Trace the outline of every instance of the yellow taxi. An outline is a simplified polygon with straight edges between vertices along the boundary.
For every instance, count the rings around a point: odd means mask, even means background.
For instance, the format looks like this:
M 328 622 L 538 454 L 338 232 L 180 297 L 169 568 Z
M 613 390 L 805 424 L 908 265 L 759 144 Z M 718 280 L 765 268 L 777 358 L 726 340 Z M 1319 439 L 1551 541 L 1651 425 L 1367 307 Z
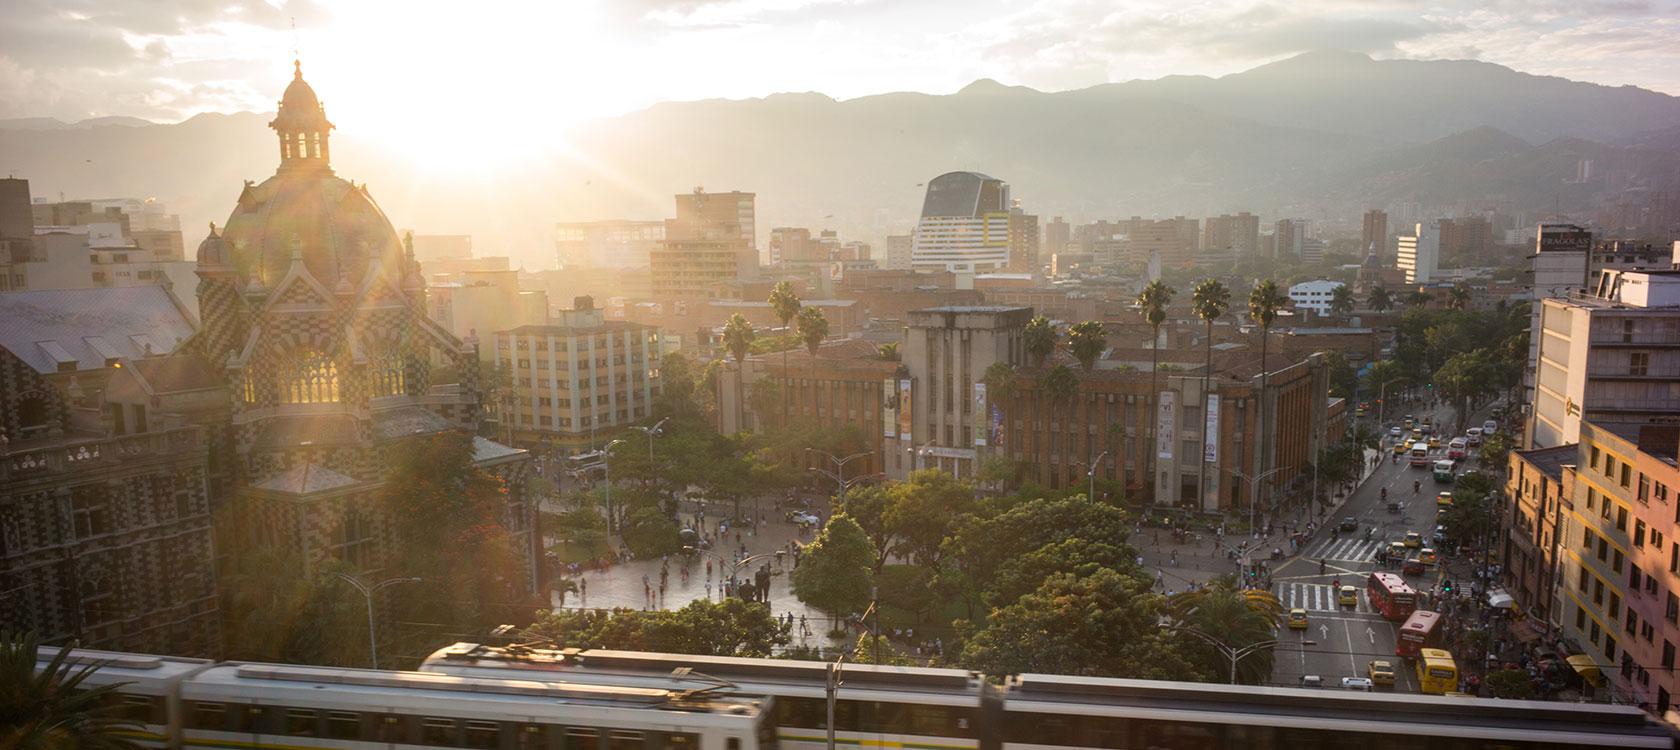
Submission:
M 1441 447 L 1441 442 L 1439 436 L 1435 435 L 1431 435 L 1428 439 L 1428 446 L 1432 449 L 1437 449 Z
M 1367 677 L 1375 684 L 1391 686 L 1395 684 L 1395 673 L 1391 662 L 1384 660 L 1373 660 L 1368 663 Z
M 1388 552 L 1388 557 L 1393 560 L 1404 560 L 1409 554 L 1407 545 L 1403 542 L 1399 541 L 1394 541 L 1389 543 Z
M 1358 592 L 1357 588 L 1351 585 L 1342 585 L 1339 590 L 1338 595 L 1338 604 L 1342 606 L 1347 606 L 1356 607 L 1358 603 Z
M 1435 565 L 1438 561 L 1438 556 L 1435 550 L 1431 548 L 1421 548 L 1418 554 L 1418 560 L 1425 565 Z
M 1411 449 L 1411 443 L 1405 440 L 1401 440 L 1394 445 L 1393 450 L 1394 455 L 1404 455 Z
M 1422 547 L 1422 537 L 1420 533 L 1415 531 L 1408 531 L 1403 540 L 1404 547 L 1413 548 L 1418 548 Z
M 1290 629 L 1298 629 L 1303 630 L 1308 627 L 1308 622 L 1307 611 L 1303 608 L 1293 608 L 1288 612 L 1287 619 L 1287 624 Z
M 1453 506 L 1453 493 L 1450 491 L 1442 491 L 1437 494 L 1436 500 L 1439 507 L 1444 508 L 1449 508 Z

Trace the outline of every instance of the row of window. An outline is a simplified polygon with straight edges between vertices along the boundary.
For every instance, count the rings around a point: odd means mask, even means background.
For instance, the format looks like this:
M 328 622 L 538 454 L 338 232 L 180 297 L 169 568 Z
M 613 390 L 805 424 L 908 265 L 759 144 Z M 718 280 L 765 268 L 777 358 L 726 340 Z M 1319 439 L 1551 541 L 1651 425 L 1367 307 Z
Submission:
M 252 705 L 236 703 L 190 701 L 185 704 L 185 729 L 429 746 L 489 750 L 691 750 L 699 746 L 699 735 L 691 733 L 639 731 L 599 727 L 477 720 L 448 717 Z M 729 748 L 739 749 L 739 740 L 731 738 Z

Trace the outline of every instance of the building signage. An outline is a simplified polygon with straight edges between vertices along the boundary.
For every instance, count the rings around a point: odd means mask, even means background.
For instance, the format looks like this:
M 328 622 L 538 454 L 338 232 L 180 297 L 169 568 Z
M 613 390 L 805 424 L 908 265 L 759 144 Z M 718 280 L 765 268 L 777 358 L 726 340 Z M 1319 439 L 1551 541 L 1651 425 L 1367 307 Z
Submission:
M 1208 394 L 1204 439 L 1204 462 L 1217 463 L 1218 459 L 1219 419 L 1220 397 L 1216 394 Z
M 882 400 L 882 427 L 884 437 L 891 439 L 898 436 L 898 392 L 896 378 L 886 378 L 883 383 Z
M 990 436 L 991 445 L 995 447 L 1003 447 L 1003 411 L 1000 404 L 990 404 L 990 412 L 988 421 L 990 429 Z
M 1175 432 L 1176 392 L 1172 391 L 1162 391 L 1159 395 L 1156 435 L 1157 449 L 1157 458 L 1170 461 L 1173 457 L 1173 448 L 1176 438 Z
M 973 448 L 955 448 L 935 445 L 925 447 L 921 449 L 925 456 L 940 458 L 972 460 L 978 455 Z
M 900 379 L 899 384 L 898 414 L 899 436 L 901 440 L 912 440 L 912 422 L 913 412 L 912 379 Z
M 977 447 L 987 446 L 990 421 L 988 417 L 986 383 L 978 382 L 973 385 L 973 407 L 972 412 L 974 416 L 973 429 L 973 444 Z

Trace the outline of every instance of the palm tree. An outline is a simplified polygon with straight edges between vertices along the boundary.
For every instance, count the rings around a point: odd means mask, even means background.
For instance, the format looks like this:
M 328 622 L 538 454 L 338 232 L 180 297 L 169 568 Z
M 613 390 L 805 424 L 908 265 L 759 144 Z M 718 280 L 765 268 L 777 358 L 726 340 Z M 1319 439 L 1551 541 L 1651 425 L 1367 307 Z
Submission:
M 1470 289 L 1466 283 L 1459 282 L 1449 290 L 1448 295 L 1447 305 L 1449 309 L 1458 310 L 1463 310 L 1467 308 L 1472 298 L 1472 294 Z
M 1433 298 L 1429 293 L 1420 289 L 1408 293 L 1404 299 L 1408 307 L 1417 308 L 1427 305 Z
M 799 336 L 807 348 L 810 354 L 814 357 L 824 340 L 828 337 L 830 330 L 829 324 L 821 310 L 814 308 L 802 308 L 798 314 L 796 327 Z
M 752 325 L 741 313 L 735 313 L 727 320 L 722 333 L 724 346 L 737 362 L 737 393 L 738 427 L 744 420 L 745 411 L 743 401 L 744 359 L 749 351 L 756 334 Z
M 1229 307 L 1230 297 L 1229 290 L 1221 283 L 1214 279 L 1205 279 L 1193 289 L 1192 306 L 1197 316 L 1203 320 L 1206 326 L 1205 346 L 1206 354 L 1202 393 L 1203 409 L 1207 404 L 1207 397 L 1211 381 L 1212 322 L 1224 314 Z M 1205 488 L 1206 461 L 1201 459 L 1199 476 L 1198 501 L 1205 509 Z
M 1017 375 L 1014 367 L 1005 360 L 991 363 L 980 380 L 986 387 L 988 401 L 992 404 L 1010 404 L 1016 393 L 1016 381 Z M 976 418 L 989 421 L 989 415 L 983 414 Z M 1012 419 L 1014 415 L 1006 414 L 1004 419 Z
M 1068 343 L 1073 354 L 1087 372 L 1092 370 L 1096 359 L 1106 347 L 1106 341 L 1104 327 L 1100 321 L 1090 320 L 1076 324 L 1070 328 Z
M 1264 471 L 1269 469 L 1267 436 L 1275 432 L 1267 418 L 1269 371 L 1268 359 L 1269 329 L 1274 323 L 1279 310 L 1289 301 L 1272 279 L 1257 281 L 1252 290 L 1248 302 L 1251 319 L 1262 328 L 1262 358 L 1261 363 L 1262 385 L 1259 402 L 1259 415 L 1260 435 L 1257 441 L 1261 460 L 1257 470 Z M 1248 500 L 1252 506 L 1259 499 L 1251 496 Z M 1345 293 L 1346 287 L 1341 286 L 1336 291 Z
M 1368 294 L 1367 304 L 1370 309 L 1377 312 L 1383 312 L 1389 309 L 1393 306 L 1393 300 L 1388 290 L 1381 285 L 1372 287 Z
M 789 281 L 783 280 L 774 286 L 768 300 L 773 312 L 780 321 L 785 335 L 790 322 L 800 311 L 803 304 Z M 782 420 L 784 427 L 789 423 L 789 405 L 788 394 L 784 391 Z M 787 367 L 787 348 L 783 348 L 783 365 L 782 378 L 791 380 Z
M 1026 325 L 1023 332 L 1024 349 L 1033 359 L 1035 367 L 1042 366 L 1046 359 L 1054 352 L 1055 344 L 1055 332 L 1048 319 L 1043 316 L 1035 316 Z
M 1174 595 L 1167 603 L 1167 612 L 1184 627 L 1188 627 L 1229 647 L 1238 649 L 1274 641 L 1283 608 L 1274 595 L 1267 591 L 1241 589 L 1232 576 L 1220 576 L 1199 589 Z M 1272 672 L 1273 650 L 1261 647 L 1237 664 L 1238 681 L 1243 684 L 1263 684 Z M 1186 650 L 1200 655 L 1205 666 L 1217 674 L 1229 669 L 1229 659 L 1198 638 L 1190 637 L 1182 640 Z
M 1142 290 L 1136 301 L 1145 320 L 1152 328 L 1151 352 L 1152 358 L 1150 392 L 1147 397 L 1152 412 L 1148 419 L 1150 444 L 1145 452 L 1150 468 L 1150 480 L 1148 484 L 1152 498 L 1155 482 L 1155 463 L 1157 453 L 1154 444 L 1156 440 L 1156 424 L 1159 416 L 1154 413 L 1158 397 L 1159 345 L 1159 331 L 1167 316 L 1167 309 L 1176 293 L 1175 289 L 1159 280 L 1154 280 Z
M 878 345 L 878 352 L 881 359 L 889 361 L 900 361 L 900 344 L 897 342 L 889 342 Z
M 1069 407 L 1062 425 L 1064 434 L 1071 432 L 1069 425 L 1073 417 L 1072 407 L 1078 388 L 1078 377 L 1065 365 L 1058 365 L 1043 376 L 1041 384 L 1045 399 L 1052 404 L 1063 404 Z M 1073 446 L 1064 445 L 1063 456 L 1071 458 L 1074 454 Z M 1068 464 L 1064 461 L 1064 469 Z
M 1333 290 L 1329 306 L 1330 312 L 1336 315 L 1346 315 L 1354 311 L 1355 303 L 1351 290 L 1347 286 L 1343 285 L 1337 287 Z
M 37 673 L 39 639 L 34 634 L 0 630 L 0 748 L 23 750 L 35 748 L 79 748 L 83 750 L 140 750 L 140 745 L 125 736 L 142 730 L 140 722 L 116 716 L 109 697 L 127 683 L 116 683 L 94 686 L 83 684 L 100 668 L 96 663 L 78 667 L 70 662 L 71 646 L 62 646 L 48 664 Z

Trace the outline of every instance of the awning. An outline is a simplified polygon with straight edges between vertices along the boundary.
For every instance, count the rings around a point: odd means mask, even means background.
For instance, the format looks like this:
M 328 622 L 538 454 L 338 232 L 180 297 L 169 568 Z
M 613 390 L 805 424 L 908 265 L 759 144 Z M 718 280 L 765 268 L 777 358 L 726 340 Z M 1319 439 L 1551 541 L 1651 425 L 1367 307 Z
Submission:
M 1604 685 L 1604 678 L 1601 670 L 1590 655 L 1584 654 L 1577 654 L 1568 656 L 1567 661 L 1573 670 L 1594 687 L 1600 687 Z

